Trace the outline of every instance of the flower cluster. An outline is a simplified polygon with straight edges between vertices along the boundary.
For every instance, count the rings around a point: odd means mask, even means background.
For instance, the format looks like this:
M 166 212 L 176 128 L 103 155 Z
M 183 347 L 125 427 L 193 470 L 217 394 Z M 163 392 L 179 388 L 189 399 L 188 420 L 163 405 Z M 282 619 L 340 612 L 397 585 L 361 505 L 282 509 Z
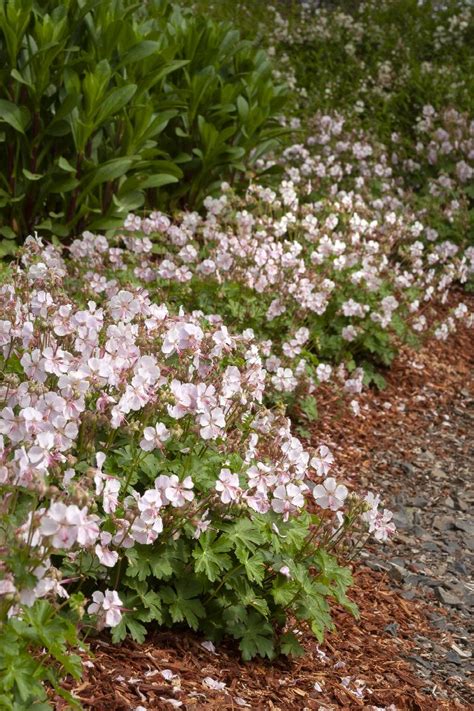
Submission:
M 267 371 L 252 333 L 232 335 L 218 316 L 207 316 L 198 310 L 188 314 L 156 301 L 144 286 L 131 283 L 124 287 L 120 265 L 127 255 L 104 239 L 87 234 L 71 246 L 73 260 L 65 260 L 60 250 L 29 237 L 13 280 L 0 288 L 0 317 L 3 376 L 0 414 L 2 515 L 9 524 L 9 538 L 0 558 L 1 595 L 9 598 L 8 615 L 21 614 L 21 607 L 45 596 L 67 598 L 76 581 L 87 578 L 85 559 L 101 584 L 87 609 L 100 627 L 118 625 L 122 618 L 122 593 L 111 586 L 119 581 L 122 561 L 134 561 L 134 550 L 172 543 L 184 535 L 196 544 L 224 521 L 261 515 L 278 528 L 303 515 L 309 499 L 319 508 L 329 531 L 332 513 L 344 510 L 349 491 L 328 475 L 335 458 L 324 445 L 316 452 L 307 451 L 292 432 L 289 419 L 263 406 L 266 385 L 283 376 L 277 366 L 273 378 Z M 299 328 L 287 345 L 295 354 L 308 339 L 307 329 Z M 381 539 L 375 515 L 363 525 Z M 365 506 L 352 497 L 348 509 L 360 509 L 359 523 Z M 77 256 L 87 277 L 77 281 Z M 99 270 L 105 258 L 111 266 L 108 275 Z M 333 519 L 345 531 L 343 518 Z M 17 566 L 18 555 L 26 566 Z
M 72 245 L 73 254 L 95 266 L 89 273 L 91 290 L 102 289 L 106 269 L 126 273 L 132 270 L 135 277 L 178 295 L 191 308 L 207 305 L 235 329 L 256 335 L 260 352 L 273 389 L 282 395 L 296 392 L 300 386 L 311 393 L 331 377 L 353 396 L 360 392 L 364 373 L 355 367 L 371 360 L 389 363 L 401 339 L 413 339 L 423 334 L 441 337 L 455 330 L 458 319 L 473 320 L 465 306 L 448 316 L 444 323 L 436 323 L 436 305 L 445 303 L 452 285 L 466 282 L 474 268 L 474 250 L 461 248 L 469 212 L 466 198 L 446 202 L 429 186 L 430 209 L 413 189 L 414 171 L 420 165 L 405 157 L 402 145 L 384 146 L 363 131 L 347 127 L 342 115 L 316 115 L 306 142 L 287 147 L 280 161 L 286 177 L 274 188 L 251 184 L 244 198 L 238 198 L 224 185 L 220 197 L 206 199 L 207 214 L 183 213 L 175 222 L 158 212 L 144 218 L 131 214 L 125 222 L 125 234 L 112 251 L 101 248 L 101 238 L 88 234 Z M 454 171 L 463 185 L 472 166 L 472 140 L 464 116 L 451 112 L 447 118 L 456 124 L 458 137 L 451 142 L 461 156 Z M 433 153 L 431 133 L 418 147 L 419 155 Z M 432 112 L 426 106 L 418 130 L 427 129 Z M 449 182 L 441 169 L 429 185 Z M 160 244 L 160 258 L 152 252 L 152 242 Z

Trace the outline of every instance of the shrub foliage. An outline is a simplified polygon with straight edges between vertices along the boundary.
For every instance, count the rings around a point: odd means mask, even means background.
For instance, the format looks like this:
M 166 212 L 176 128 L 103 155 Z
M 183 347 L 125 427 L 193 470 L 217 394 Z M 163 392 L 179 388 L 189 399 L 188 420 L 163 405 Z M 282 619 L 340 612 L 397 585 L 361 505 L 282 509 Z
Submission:
M 284 101 L 285 90 L 273 82 L 267 56 L 242 39 L 230 24 L 215 22 L 160 0 L 149 1 L 141 12 L 131 0 L 112 2 L 66 0 L 60 4 L 51 0 L 2 0 L 0 7 L 0 227 L 3 237 L 15 239 L 37 228 L 63 237 L 87 224 L 104 230 L 120 224 L 119 216 L 144 205 L 198 204 L 217 180 L 242 174 L 251 161 L 272 148 L 283 129 L 274 120 Z

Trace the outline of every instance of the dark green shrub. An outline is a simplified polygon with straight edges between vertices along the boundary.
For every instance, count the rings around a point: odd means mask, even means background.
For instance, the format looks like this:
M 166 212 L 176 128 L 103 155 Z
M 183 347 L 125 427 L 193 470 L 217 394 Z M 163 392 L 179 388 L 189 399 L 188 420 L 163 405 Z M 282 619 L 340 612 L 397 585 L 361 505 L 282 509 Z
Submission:
M 35 228 L 49 230 L 62 237 L 85 226 L 105 229 L 120 225 L 130 209 L 176 204 L 196 206 L 217 181 L 233 179 L 254 158 L 271 148 L 282 131 L 274 116 L 284 103 L 284 89 L 274 84 L 266 55 L 243 40 L 229 24 L 216 22 L 155 0 L 141 7 L 130 0 L 66 0 L 59 4 L 53 0 L 0 0 L 0 230 L 5 238 L 23 237 Z

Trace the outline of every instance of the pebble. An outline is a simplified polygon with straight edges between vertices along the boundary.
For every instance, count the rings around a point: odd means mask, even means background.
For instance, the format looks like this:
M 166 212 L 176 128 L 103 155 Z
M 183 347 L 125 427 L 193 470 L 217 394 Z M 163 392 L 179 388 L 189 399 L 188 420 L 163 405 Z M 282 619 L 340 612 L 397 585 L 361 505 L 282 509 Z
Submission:
M 463 658 L 457 653 L 455 653 L 457 652 L 450 650 L 446 656 L 446 660 L 457 665 L 462 665 L 464 662 Z
M 446 531 L 455 528 L 453 519 L 451 517 L 443 516 L 436 516 L 433 520 L 433 524 L 434 528 L 442 531 Z
M 418 673 L 432 685 L 440 678 L 449 682 L 461 698 L 470 697 L 465 679 L 474 668 L 474 659 L 470 650 L 474 648 L 474 636 L 472 632 L 472 610 L 474 603 L 474 489 L 472 474 L 474 467 L 474 449 L 469 438 L 474 429 L 474 412 L 458 405 L 450 411 L 449 428 L 442 427 L 438 417 L 426 417 L 426 431 L 402 432 L 403 436 L 396 435 L 383 450 L 374 452 L 374 475 L 367 484 L 373 487 L 376 483 L 386 506 L 393 511 L 397 532 L 389 546 L 371 549 L 366 564 L 374 570 L 388 573 L 393 587 L 397 587 L 402 598 L 409 600 L 423 598 L 432 605 L 431 625 L 442 634 L 442 645 L 439 638 L 418 637 L 416 643 L 423 656 L 414 654 L 410 658 Z M 396 623 L 389 623 L 384 630 L 386 634 L 397 636 Z M 437 604 L 444 613 L 436 611 Z M 393 472 L 389 479 L 386 472 Z
M 441 587 L 438 587 L 436 591 L 439 599 L 442 603 L 446 605 L 458 607 L 458 606 L 462 606 L 462 601 L 454 594 L 448 591 Z

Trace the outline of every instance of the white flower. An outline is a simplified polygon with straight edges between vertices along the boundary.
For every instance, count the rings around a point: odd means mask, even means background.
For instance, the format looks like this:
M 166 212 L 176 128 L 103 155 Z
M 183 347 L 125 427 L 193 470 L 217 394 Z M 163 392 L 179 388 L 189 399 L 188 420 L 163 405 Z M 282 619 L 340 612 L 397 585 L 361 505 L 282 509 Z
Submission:
M 287 521 L 289 517 L 290 513 L 294 512 L 297 508 L 302 508 L 304 504 L 304 497 L 300 487 L 290 483 L 286 485 L 279 485 L 273 492 L 273 497 L 271 504 L 273 510 L 277 513 L 283 514 L 283 520 Z
M 227 504 L 238 499 L 242 493 L 240 486 L 239 478 L 237 474 L 233 474 L 229 469 L 223 468 L 220 473 L 217 481 L 215 485 L 216 491 L 221 492 L 220 496 L 222 503 Z
M 57 502 L 51 504 L 49 509 L 43 518 L 40 525 L 40 533 L 44 536 L 51 538 L 51 545 L 58 549 L 64 548 L 69 549 L 77 542 L 83 546 L 88 546 L 94 543 L 99 536 L 98 517 L 94 515 L 88 515 L 86 506 L 81 510 L 75 505 L 66 506 L 63 502 Z
M 126 322 L 131 321 L 140 310 L 140 303 L 131 292 L 122 290 L 109 301 L 109 310 L 112 317 L 115 321 L 122 321 Z
M 313 490 L 313 496 L 316 502 L 321 508 L 336 511 L 342 507 L 346 498 L 348 495 L 348 489 L 343 484 L 338 484 L 334 478 L 331 477 L 326 479 L 322 485 L 315 486 Z
M 192 479 L 189 475 L 182 481 L 175 475 L 171 475 L 168 485 L 165 490 L 165 496 L 173 507 L 181 507 L 185 505 L 187 501 L 192 501 L 194 498 L 194 494 L 192 490 L 194 486 Z
M 92 596 L 93 601 L 86 610 L 91 615 L 97 615 L 99 619 L 99 624 L 109 627 L 115 627 L 120 623 L 122 615 L 121 609 L 122 603 L 116 591 L 105 590 L 105 594 L 100 591 L 94 592 Z
M 331 376 L 332 372 L 332 368 L 330 365 L 321 363 L 317 366 L 316 371 L 317 377 L 320 382 L 325 382 L 329 380 Z
M 334 457 L 328 447 L 324 445 L 321 445 L 318 451 L 320 456 L 316 456 L 311 459 L 310 464 L 317 472 L 321 476 L 325 476 L 328 474 L 331 467 L 334 461 Z
M 297 379 L 294 376 L 293 371 L 289 368 L 281 368 L 281 367 L 277 369 L 276 373 L 271 380 L 273 385 L 278 391 L 285 392 L 292 392 L 296 387 L 298 383 Z
M 114 567 L 118 560 L 118 555 L 117 551 L 111 551 L 108 546 L 112 539 L 112 535 L 108 532 L 102 532 L 100 536 L 100 544 L 95 545 L 95 553 L 101 564 L 107 567 Z
M 16 588 L 14 584 L 11 579 L 7 578 L 6 578 L 0 581 L 0 596 L 2 595 L 6 595 L 15 594 L 16 592 Z
M 374 538 L 379 541 L 383 542 L 387 540 L 389 536 L 393 534 L 396 529 L 395 525 L 392 520 L 394 513 L 384 508 L 383 513 L 379 513 L 375 521 L 375 525 Z
M 201 425 L 200 434 L 204 440 L 215 439 L 222 434 L 221 430 L 225 427 L 226 423 L 223 410 L 219 407 L 216 407 L 209 411 L 204 413 L 199 416 L 199 424 Z
M 167 427 L 162 423 L 158 423 L 153 427 L 145 427 L 143 434 L 143 438 L 140 443 L 141 449 L 145 451 L 153 451 L 154 449 L 161 448 L 162 444 L 169 439 L 170 433 Z

